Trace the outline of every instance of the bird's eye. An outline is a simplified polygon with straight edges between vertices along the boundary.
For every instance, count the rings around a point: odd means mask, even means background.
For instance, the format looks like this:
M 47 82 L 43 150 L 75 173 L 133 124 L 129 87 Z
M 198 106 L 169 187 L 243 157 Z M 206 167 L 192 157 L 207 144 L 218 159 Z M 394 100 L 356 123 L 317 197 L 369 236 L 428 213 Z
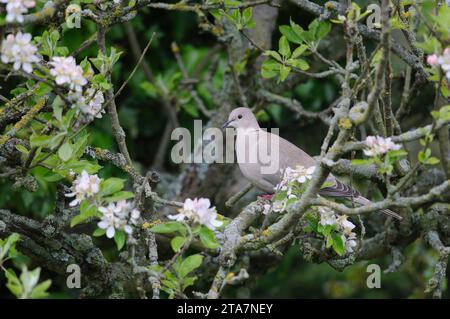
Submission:
M 238 119 L 242 119 L 242 115 L 238 115 Z

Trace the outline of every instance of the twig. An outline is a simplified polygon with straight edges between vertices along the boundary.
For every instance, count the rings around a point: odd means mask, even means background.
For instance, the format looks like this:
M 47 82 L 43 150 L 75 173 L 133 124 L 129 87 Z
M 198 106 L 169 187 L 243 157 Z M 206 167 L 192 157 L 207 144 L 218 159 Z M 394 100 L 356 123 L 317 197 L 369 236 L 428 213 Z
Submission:
M 114 98 L 114 94 L 112 88 L 106 90 L 106 96 L 108 111 L 111 121 L 112 131 L 117 143 L 119 150 L 124 156 L 128 164 L 128 165 L 132 166 L 132 162 L 126 144 L 125 137 L 125 133 L 123 129 L 120 124 L 119 120 L 116 106 Z M 105 38 L 106 28 L 101 24 L 97 24 L 97 44 L 101 53 L 106 55 L 106 51 Z M 112 87 L 110 70 L 106 73 L 106 80 Z
M 253 184 L 252 183 L 248 183 L 244 188 L 237 193 L 235 194 L 231 197 L 225 202 L 225 206 L 230 208 L 231 207 L 241 198 L 249 191 L 253 188 Z

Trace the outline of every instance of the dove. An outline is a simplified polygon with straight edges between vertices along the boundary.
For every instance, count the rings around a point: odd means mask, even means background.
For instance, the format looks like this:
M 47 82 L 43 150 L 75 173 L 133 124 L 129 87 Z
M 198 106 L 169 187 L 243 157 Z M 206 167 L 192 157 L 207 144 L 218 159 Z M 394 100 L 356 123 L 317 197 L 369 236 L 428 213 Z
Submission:
M 242 173 L 253 185 L 269 194 L 273 194 L 277 185 L 282 181 L 284 171 L 287 167 L 294 168 L 301 165 L 307 169 L 317 165 L 316 160 L 297 146 L 279 136 L 266 131 L 260 128 L 256 118 L 250 109 L 245 107 L 240 107 L 233 110 L 230 114 L 227 121 L 222 125 L 222 129 L 233 128 L 237 131 L 235 148 L 239 167 Z M 352 200 L 359 205 L 364 206 L 373 202 L 364 197 L 356 190 L 346 185 L 331 174 L 326 179 L 327 184 L 317 194 L 327 197 L 338 197 Z M 258 152 L 258 148 L 266 142 L 266 153 L 268 153 L 270 158 L 278 158 L 277 170 L 268 172 L 262 169 L 266 162 L 262 162 L 254 152 Z M 384 209 L 380 211 L 401 221 L 402 217 L 389 209 Z M 248 160 L 253 158 L 258 160 Z M 272 144 L 276 146 L 271 147 Z

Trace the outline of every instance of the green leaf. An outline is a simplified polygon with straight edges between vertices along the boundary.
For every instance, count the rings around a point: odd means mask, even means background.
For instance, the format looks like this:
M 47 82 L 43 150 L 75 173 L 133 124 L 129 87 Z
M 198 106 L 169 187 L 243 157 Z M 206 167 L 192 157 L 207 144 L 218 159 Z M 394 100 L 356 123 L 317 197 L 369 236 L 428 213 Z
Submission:
M 70 226 L 73 227 L 78 224 L 79 224 L 92 217 L 97 216 L 98 212 L 97 207 L 93 204 L 86 200 L 81 201 L 80 210 L 80 214 L 72 218 Z
M 446 122 L 450 121 L 450 105 L 445 105 L 440 108 L 439 111 L 434 111 L 432 112 L 433 116 L 435 119 L 439 119 Z
M 85 170 L 90 174 L 94 174 L 98 172 L 100 169 L 102 167 L 95 162 L 82 159 L 78 159 L 76 160 L 70 160 L 70 161 L 57 166 L 54 170 L 57 174 L 58 173 L 63 176 L 67 176 L 67 175 L 72 169 L 75 173 L 79 174 L 84 170 Z M 53 166 L 56 163 L 52 163 Z
M 149 229 L 153 232 L 156 233 L 172 233 L 178 231 L 182 234 L 186 234 L 186 229 L 184 225 L 180 223 L 175 221 L 170 221 L 172 222 L 169 222 L 158 224 Z
M 301 41 L 296 43 L 301 44 L 302 42 L 306 42 L 307 38 L 308 32 L 304 30 L 301 26 L 295 23 L 294 21 L 290 20 L 290 25 L 292 30 L 298 39 Z
M 72 148 L 71 143 L 67 141 L 59 148 L 58 153 L 59 158 L 63 161 L 66 162 L 72 157 L 73 152 Z
M 286 37 L 284 36 L 282 36 L 279 40 L 279 48 L 278 52 L 283 56 L 285 57 L 289 57 L 291 54 L 290 46 L 288 41 Z
M 272 78 L 278 75 L 279 73 L 279 68 L 281 64 L 275 61 L 275 60 L 270 59 L 263 62 L 261 70 L 261 74 L 263 78 Z
M 112 177 L 105 180 L 102 180 L 100 184 L 100 194 L 103 196 L 107 196 L 117 192 L 123 189 L 124 185 L 124 180 L 119 178 Z
M 291 68 L 287 66 L 283 65 L 280 64 L 280 70 L 279 68 L 280 76 L 280 80 L 283 81 L 286 79 L 289 74 L 291 70 Z
M 39 37 L 35 37 L 35 38 L 40 45 L 39 52 L 43 55 L 48 56 L 49 58 L 53 56 L 60 36 L 57 30 L 55 30 L 50 33 L 48 31 L 44 31 L 44 33 Z
M 337 233 L 334 233 L 331 235 L 333 239 L 333 243 L 332 245 L 334 250 L 338 255 L 342 256 L 345 252 L 345 245 L 341 235 Z
M 392 150 L 388 152 L 388 153 L 390 157 L 397 157 L 406 156 L 408 154 L 405 150 L 399 149 L 401 150 Z
M 62 121 L 63 107 L 63 102 L 62 100 L 58 95 L 54 100 L 52 104 L 53 110 L 53 116 L 60 122 Z
M 47 146 L 49 145 L 50 141 L 52 138 L 52 136 L 44 135 L 40 135 L 32 134 L 30 137 L 30 144 L 32 147 Z
M 269 56 L 273 58 L 278 61 L 281 61 L 282 59 L 281 55 L 277 52 L 272 50 L 265 50 L 263 54 L 267 56 Z
M 207 248 L 212 249 L 216 249 L 220 247 L 215 238 L 215 236 L 213 232 L 207 227 L 206 226 L 202 226 L 199 235 L 200 239 L 203 245 Z
M 325 21 L 319 21 L 314 31 L 314 34 L 315 40 L 319 40 L 323 38 L 329 33 L 331 29 L 331 25 L 329 22 Z
M 5 271 L 5 275 L 7 280 L 6 286 L 11 292 L 14 295 L 18 298 L 20 298 L 22 294 L 23 289 L 21 281 L 20 281 L 13 269 L 8 269 Z
M 302 38 L 297 35 L 290 26 L 284 25 L 283 25 L 279 27 L 279 29 L 280 33 L 284 36 L 291 42 L 298 44 L 300 44 L 303 42 Z
M 302 44 L 293 51 L 291 58 L 294 59 L 300 56 L 305 52 L 308 47 L 307 45 L 303 44 Z
M 418 160 L 422 163 L 426 164 L 426 162 L 430 156 L 431 154 L 431 150 L 432 149 L 428 148 L 424 151 L 419 151 L 418 156 Z
M 354 165 L 368 165 L 373 163 L 373 160 L 371 159 L 353 159 L 352 161 L 351 159 L 351 164 Z
M 189 276 L 185 278 L 184 279 L 182 285 L 182 289 L 184 290 L 188 287 L 193 285 L 197 279 L 197 276 Z
M 36 95 L 39 96 L 43 96 L 51 92 L 52 91 L 52 87 L 46 83 L 41 82 L 38 84 L 38 88 L 35 91 Z
M 193 271 L 200 266 L 203 260 L 203 256 L 199 254 L 189 256 L 181 262 L 180 268 L 178 272 L 179 277 L 182 278 L 186 277 L 189 273 Z
M 145 92 L 148 95 L 153 98 L 155 98 L 158 94 L 157 88 L 156 87 L 153 83 L 146 81 L 145 81 L 141 83 L 140 86 Z
M 76 158 L 80 158 L 84 153 L 85 150 L 88 143 L 89 134 L 88 134 L 86 130 L 84 130 L 77 136 L 79 136 L 76 141 L 73 145 L 73 152 Z
M 307 222 L 308 220 L 309 225 L 314 232 L 318 233 L 318 228 L 319 222 L 316 216 L 314 216 L 310 211 L 306 216 Z
M 305 60 L 301 59 L 288 59 L 287 62 L 290 65 L 303 71 L 305 71 L 309 69 L 309 65 Z
M 252 7 L 248 7 L 242 11 L 242 24 L 243 24 L 245 28 L 246 26 L 248 29 L 248 25 L 251 21 L 252 15 Z
M 106 197 L 103 198 L 103 200 L 107 202 L 107 203 L 120 201 L 123 200 L 129 199 L 134 197 L 134 193 L 127 191 L 119 191 L 121 192 L 116 192 L 114 195 Z
M 95 237 L 99 237 L 103 236 L 106 232 L 106 230 L 104 229 L 98 228 L 94 231 L 93 236 Z
M 431 157 L 426 160 L 426 164 L 431 165 L 435 165 L 439 163 L 441 161 L 437 158 L 435 157 Z
M 51 281 L 49 280 L 45 281 L 40 284 L 38 284 L 41 268 L 37 268 L 31 271 L 28 271 L 27 267 L 23 265 L 21 274 L 19 278 L 17 276 L 14 271 L 10 269 L 6 270 L 5 274 L 8 281 L 6 285 L 11 292 L 18 298 L 24 299 L 33 298 L 41 298 L 46 296 L 49 294 L 45 291 L 50 287 Z
M 181 236 L 175 236 L 171 241 L 171 246 L 174 252 L 178 252 L 183 246 L 186 241 L 186 238 Z
M 126 239 L 126 235 L 124 231 L 118 230 L 116 230 L 114 236 L 114 240 L 117 246 L 117 249 L 120 251 L 123 247 L 125 243 Z
M 333 243 L 333 236 L 332 238 L 331 234 L 327 234 L 329 235 L 326 235 L 326 247 L 327 249 L 331 247 L 332 247 Z
M 18 151 L 26 155 L 30 152 L 29 151 L 27 148 L 20 144 L 19 144 L 15 146 Z
M 51 286 L 52 281 L 49 279 L 50 280 L 46 280 L 34 287 L 31 293 L 30 298 L 34 299 L 47 297 L 48 295 L 47 289 Z
M 20 235 L 16 233 L 13 233 L 6 238 L 7 239 L 1 240 L 0 238 L 0 265 L 2 265 L 3 261 L 7 254 L 11 257 L 10 251 L 14 251 L 15 249 L 15 243 L 20 239 Z
M 199 117 L 199 113 L 196 104 L 192 103 L 184 103 L 182 106 L 185 111 L 190 115 L 195 118 L 197 118 Z

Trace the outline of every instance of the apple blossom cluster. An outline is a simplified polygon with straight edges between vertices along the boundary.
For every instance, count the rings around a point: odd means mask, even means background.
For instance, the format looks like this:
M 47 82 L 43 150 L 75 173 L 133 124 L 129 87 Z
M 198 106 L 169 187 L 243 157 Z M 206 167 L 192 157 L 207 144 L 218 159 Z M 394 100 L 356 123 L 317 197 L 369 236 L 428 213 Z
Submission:
M 280 212 L 286 209 L 288 199 L 297 197 L 293 192 L 293 186 L 297 183 L 302 184 L 311 179 L 313 174 L 315 170 L 315 165 L 308 168 L 299 165 L 294 168 L 288 167 L 284 170 L 283 177 L 280 183 L 275 186 L 275 191 L 281 191 L 286 192 L 286 198 L 282 200 L 276 200 L 272 205 L 272 210 L 276 212 Z M 267 214 L 270 209 L 270 206 L 265 206 L 263 213 Z
M 82 93 L 78 92 L 73 92 L 69 93 L 68 97 L 69 101 L 73 103 L 71 106 L 77 108 L 78 113 L 81 113 L 84 117 L 86 121 L 90 121 L 96 118 L 101 118 L 103 113 L 106 111 L 101 107 L 105 101 L 103 93 L 99 90 L 96 90 L 92 88 L 88 88 L 83 95 Z
M 83 87 L 87 82 L 83 75 L 83 70 L 81 66 L 77 65 L 75 59 L 71 56 L 69 57 L 52 57 L 52 59 L 49 63 L 52 67 L 50 70 L 50 74 L 55 77 L 55 82 L 59 85 L 69 84 L 68 85 L 70 89 L 77 92 L 81 92 Z
M 311 179 L 313 174 L 315 170 L 315 165 L 307 168 L 298 164 L 294 169 L 287 167 L 284 172 L 282 180 L 275 188 L 276 191 L 288 191 L 289 195 L 291 190 L 290 184 L 295 181 L 301 184 L 305 183 L 306 181 Z
M 68 95 L 68 100 L 72 103 L 72 107 L 77 108 L 78 112 L 84 115 L 87 121 L 93 120 L 95 118 L 101 118 L 104 112 L 102 105 L 105 101 L 102 91 L 91 88 L 86 89 L 83 94 L 83 88 L 88 82 L 83 74 L 83 70 L 80 66 L 76 64 L 76 60 L 71 56 L 69 57 L 53 57 L 49 63 L 52 67 L 50 70 L 50 74 L 55 77 L 55 82 L 59 85 L 68 85 L 69 89 L 71 90 Z
M 137 226 L 140 215 L 140 212 L 131 204 L 133 203 L 123 200 L 116 203 L 109 203 L 108 206 L 102 206 L 97 209 L 103 214 L 101 221 L 97 224 L 99 228 L 105 230 L 107 238 L 113 238 L 115 234 L 116 230 L 122 230 L 128 234 L 132 234 L 132 229 L 131 225 Z
M 69 205 L 73 207 L 79 204 L 86 199 L 92 199 L 94 195 L 100 191 L 100 178 L 96 175 L 89 175 L 84 169 L 81 174 L 74 180 L 71 188 L 72 192 L 65 195 L 67 197 L 75 197 L 75 199 L 71 201 Z
M 364 144 L 369 148 L 364 150 L 364 154 L 371 157 L 376 156 L 382 155 L 386 153 L 391 150 L 399 150 L 402 146 L 393 142 L 392 142 L 391 138 L 384 138 L 380 136 L 369 136 L 365 139 Z
M 98 224 L 98 227 L 106 231 L 106 236 L 109 238 L 113 238 L 116 230 L 122 230 L 128 234 L 132 233 L 132 225 L 136 226 L 141 213 L 134 207 L 132 203 L 125 200 L 120 201 L 110 203 L 106 206 L 102 206 L 98 207 L 98 211 L 102 214 L 101 220 Z M 75 197 L 75 199 L 71 201 L 69 205 L 73 207 L 79 204 L 84 200 L 88 200 L 92 203 L 96 203 L 95 195 L 99 193 L 101 180 L 97 175 L 89 175 L 87 171 L 83 170 L 81 174 L 74 180 L 71 188 L 72 192 L 65 195 L 67 197 Z
M 449 82 L 450 80 L 450 48 L 446 48 L 443 52 L 443 54 L 439 56 L 435 54 L 427 56 L 427 63 L 432 66 L 440 66 L 446 77 Z
M 102 105 L 105 101 L 103 94 L 100 90 L 96 90 L 92 88 L 88 88 L 85 93 L 85 102 L 80 108 L 81 112 L 87 116 L 90 118 L 88 119 L 93 119 L 94 117 L 98 118 L 102 118 L 102 113 L 105 113 L 105 111 L 102 107 Z
M 21 69 L 26 72 L 31 73 L 33 70 L 32 64 L 37 62 L 41 59 L 36 55 L 37 47 L 30 42 L 32 38 L 31 34 L 27 33 L 18 32 L 16 35 L 12 34 L 8 34 L 6 38 L 2 41 L 1 50 L 1 61 L 6 64 L 7 63 L 13 63 L 14 70 L 18 70 Z
M 334 211 L 327 207 L 323 206 L 319 206 L 318 211 L 320 215 L 320 219 L 319 223 L 323 226 L 329 225 L 334 227 L 337 231 L 342 233 L 341 237 L 344 243 L 346 252 L 351 253 L 356 246 L 356 234 L 352 230 L 356 227 L 353 223 L 348 220 L 346 215 L 342 215 L 338 216 Z
M 6 5 L 6 13 L 7 11 L 6 20 L 8 22 L 14 22 L 16 21 L 20 23 L 24 22 L 24 18 L 23 14 L 27 13 L 29 8 L 33 8 L 35 5 L 35 1 L 33 0 L 0 0 L 0 3 L 5 3 Z
M 187 198 L 183 204 L 183 208 L 179 209 L 179 213 L 175 215 L 169 215 L 168 218 L 173 220 L 180 221 L 188 220 L 205 226 L 212 230 L 222 225 L 221 221 L 217 220 L 217 212 L 215 207 L 211 207 L 210 199 L 204 198 L 194 199 L 194 200 Z

